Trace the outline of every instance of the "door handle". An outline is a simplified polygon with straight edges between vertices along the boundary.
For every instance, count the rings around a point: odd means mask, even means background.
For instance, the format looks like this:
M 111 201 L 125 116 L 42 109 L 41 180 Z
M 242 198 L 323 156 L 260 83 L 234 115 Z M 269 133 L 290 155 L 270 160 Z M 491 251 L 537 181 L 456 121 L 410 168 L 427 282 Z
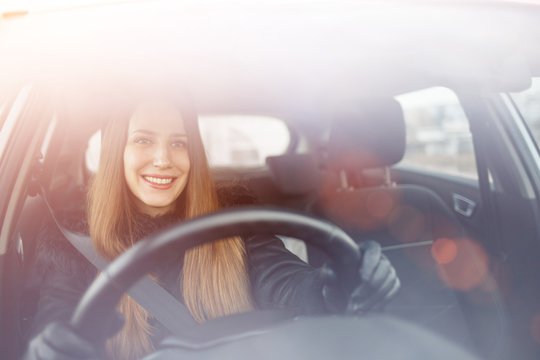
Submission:
M 476 203 L 474 201 L 467 198 L 461 195 L 454 193 L 452 194 L 453 198 L 453 207 L 456 212 L 466 217 L 470 218 L 473 214 L 476 207 Z

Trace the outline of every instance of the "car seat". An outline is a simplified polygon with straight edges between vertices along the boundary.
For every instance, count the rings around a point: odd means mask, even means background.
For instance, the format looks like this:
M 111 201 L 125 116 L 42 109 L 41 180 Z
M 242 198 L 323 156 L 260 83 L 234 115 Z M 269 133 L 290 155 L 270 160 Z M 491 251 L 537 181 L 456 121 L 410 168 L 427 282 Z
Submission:
M 402 290 L 397 299 L 388 306 L 387 311 L 425 325 L 471 348 L 470 335 L 459 292 L 446 279 L 449 264 L 443 264 L 434 252 L 434 244 L 437 240 L 454 244 L 466 238 L 465 231 L 454 214 L 436 193 L 425 187 L 414 185 L 400 185 L 391 178 L 389 167 L 401 161 L 404 155 L 406 144 L 406 131 L 404 118 L 400 104 L 392 98 L 376 98 L 360 102 L 339 112 L 333 117 L 326 152 L 325 166 L 328 172 L 338 176 L 340 185 L 332 188 L 324 187 L 320 189 L 318 198 L 310 204 L 309 212 L 330 220 L 343 228 L 355 241 L 376 240 L 381 244 L 386 255 L 392 262 L 402 282 Z M 324 258 L 317 250 L 310 248 L 308 254 L 311 262 L 316 265 L 323 264 Z M 380 177 L 368 177 L 368 172 L 375 172 Z M 467 250 L 468 257 L 476 255 Z
M 325 187 L 319 191 L 319 196 L 311 205 L 310 212 L 331 220 L 345 229 L 355 239 L 371 238 L 378 241 L 384 246 L 400 246 L 411 247 L 423 244 L 429 244 L 439 238 L 456 238 L 463 237 L 465 233 L 456 217 L 437 194 L 425 187 L 413 185 L 397 185 L 390 177 L 389 166 L 398 163 L 404 157 L 406 137 L 404 117 L 399 103 L 391 98 L 378 98 L 363 102 L 354 108 L 342 111 L 333 118 L 327 149 L 325 164 L 328 171 L 338 175 L 340 182 L 336 188 Z M 380 176 L 379 184 L 374 185 L 373 177 L 368 179 L 366 173 L 370 169 L 378 169 Z
M 290 154 L 271 159 L 270 168 L 279 187 L 289 194 L 311 189 L 310 195 L 304 195 L 304 211 L 332 222 L 341 227 L 357 242 L 372 239 L 382 244 L 383 250 L 394 266 L 402 282 L 402 289 L 397 299 L 387 306 L 386 311 L 426 326 L 467 347 L 472 348 L 469 329 L 460 302 L 460 295 L 441 278 L 446 269 L 433 258 L 432 245 L 438 239 L 458 240 L 465 237 L 465 232 L 453 213 L 436 193 L 422 186 L 396 184 L 390 176 L 390 166 L 399 162 L 403 158 L 406 143 L 405 124 L 401 107 L 393 98 L 378 98 L 364 101 L 337 113 L 333 118 L 325 154 L 320 160 L 315 154 L 295 155 Z M 327 257 L 317 249 L 308 246 L 308 261 L 315 266 L 321 266 Z M 314 178 L 318 184 L 312 184 Z

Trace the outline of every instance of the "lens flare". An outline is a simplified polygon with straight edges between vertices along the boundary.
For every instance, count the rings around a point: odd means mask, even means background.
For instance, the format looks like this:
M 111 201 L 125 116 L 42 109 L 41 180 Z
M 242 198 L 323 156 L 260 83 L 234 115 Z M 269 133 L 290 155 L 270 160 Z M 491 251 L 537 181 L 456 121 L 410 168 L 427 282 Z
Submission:
M 391 196 L 387 193 L 383 191 L 375 191 L 367 196 L 366 203 L 367 212 L 374 217 L 381 219 L 387 217 L 390 213 L 394 206 L 394 201 Z
M 465 291 L 469 291 L 482 285 L 488 274 L 489 260 L 483 248 L 477 243 L 469 239 L 456 239 L 452 240 L 455 246 L 455 254 L 452 261 L 448 262 L 439 262 L 439 260 L 447 260 L 451 258 L 454 251 L 450 242 L 446 241 L 441 242 L 432 248 L 432 256 L 435 252 L 440 259 L 435 258 L 439 264 L 438 271 L 440 278 L 449 286 L 457 290 Z
M 442 265 L 448 264 L 455 260 L 457 255 L 458 250 L 456 244 L 453 240 L 445 238 L 441 238 L 436 240 L 433 244 L 431 248 L 431 253 L 436 262 Z
M 342 226 L 353 228 L 360 231 L 368 231 L 381 228 L 389 221 L 399 200 L 400 193 L 388 193 L 384 191 L 377 190 L 371 191 L 335 191 L 335 183 L 323 178 L 323 190 L 319 193 L 321 201 L 322 207 L 327 215 Z
M 392 212 L 388 218 L 388 226 L 390 234 L 401 242 L 406 243 L 421 241 L 425 240 L 426 232 L 426 223 L 425 216 L 420 211 L 413 207 L 409 206 L 397 206 Z
M 533 318 L 531 322 L 531 335 L 534 340 L 538 343 L 540 343 L 540 313 L 537 313 Z

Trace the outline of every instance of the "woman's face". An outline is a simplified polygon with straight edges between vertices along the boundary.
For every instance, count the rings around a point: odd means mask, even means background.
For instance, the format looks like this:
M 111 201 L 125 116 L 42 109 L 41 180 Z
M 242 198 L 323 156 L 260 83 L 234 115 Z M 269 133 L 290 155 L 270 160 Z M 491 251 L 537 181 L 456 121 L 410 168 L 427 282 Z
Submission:
M 187 146 L 187 137 L 183 120 L 178 110 L 171 104 L 158 101 L 143 103 L 138 106 L 130 119 L 126 145 L 124 151 L 124 173 L 127 185 L 134 197 L 138 210 L 148 215 L 155 216 L 173 211 L 175 206 L 175 200 L 180 196 L 186 185 L 190 168 L 190 161 Z

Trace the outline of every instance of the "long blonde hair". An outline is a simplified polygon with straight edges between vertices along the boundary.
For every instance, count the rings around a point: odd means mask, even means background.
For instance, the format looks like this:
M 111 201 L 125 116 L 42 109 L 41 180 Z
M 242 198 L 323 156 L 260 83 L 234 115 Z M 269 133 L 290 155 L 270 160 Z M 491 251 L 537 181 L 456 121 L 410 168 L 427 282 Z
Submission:
M 93 179 L 89 190 L 88 213 L 90 233 L 97 251 L 107 259 L 113 259 L 132 245 L 138 239 L 134 239 L 133 223 L 135 210 L 124 176 L 123 154 L 126 143 L 129 120 L 136 104 L 132 102 L 126 104 L 109 119 L 102 135 L 102 147 L 99 168 Z M 246 255 L 243 241 L 236 236 L 192 248 L 185 253 L 179 284 L 182 288 L 185 304 L 196 321 L 200 322 L 230 314 L 247 311 L 253 308 L 246 264 Z M 191 218 L 217 210 L 219 206 L 214 183 L 211 176 L 198 127 L 196 114 L 189 105 L 183 104 L 180 108 L 188 138 L 188 149 L 191 165 L 189 179 L 183 192 L 177 200 L 175 213 L 179 220 Z M 154 349 L 150 338 L 152 330 L 148 322 L 150 315 L 138 304 L 125 294 L 117 308 L 125 317 L 125 325 L 121 332 L 107 343 L 106 349 L 108 357 L 112 359 L 134 359 L 142 357 Z

